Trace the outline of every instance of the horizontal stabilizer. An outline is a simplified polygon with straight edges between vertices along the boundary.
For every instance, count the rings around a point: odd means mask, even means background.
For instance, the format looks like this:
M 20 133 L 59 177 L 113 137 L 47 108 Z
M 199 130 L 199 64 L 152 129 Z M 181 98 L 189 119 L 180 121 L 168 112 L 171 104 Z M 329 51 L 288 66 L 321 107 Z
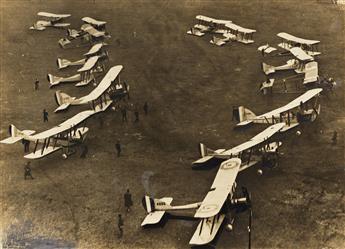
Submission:
M 145 218 L 141 224 L 141 226 L 151 225 L 159 223 L 160 221 L 163 217 L 165 213 L 165 211 L 155 211 L 150 213 L 145 217 Z
M 59 106 L 59 107 L 54 110 L 54 112 L 57 112 L 65 110 L 72 104 L 70 103 L 65 103 Z
M 195 168 L 199 166 L 201 164 L 203 164 L 207 162 L 213 158 L 215 157 L 212 156 L 205 156 L 197 160 L 192 163 L 192 167 L 196 167 Z
M 20 137 L 8 137 L 8 138 L 1 140 L 0 143 L 7 144 L 13 144 L 21 140 L 22 139 L 24 138 Z
M 25 155 L 24 158 L 29 159 L 39 159 L 44 157 L 61 149 L 63 148 L 61 147 L 56 147 L 51 146 L 44 148 L 43 153 L 42 154 L 42 149 L 38 149 L 38 150 L 32 153 Z
M 199 223 L 196 230 L 193 235 L 189 243 L 189 244 L 193 246 L 204 245 L 210 243 L 215 237 L 225 218 L 225 214 L 220 214 L 213 217 L 202 219 Z
M 245 126 L 253 122 L 253 120 L 246 120 L 237 124 L 235 125 L 238 126 Z

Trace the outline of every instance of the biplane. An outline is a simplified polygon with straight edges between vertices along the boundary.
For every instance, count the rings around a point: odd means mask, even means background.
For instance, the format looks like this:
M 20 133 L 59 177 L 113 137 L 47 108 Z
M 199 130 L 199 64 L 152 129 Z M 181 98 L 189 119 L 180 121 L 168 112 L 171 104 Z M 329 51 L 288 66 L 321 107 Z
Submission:
M 283 144 L 281 142 L 271 141 L 271 138 L 285 127 L 285 123 L 278 123 L 270 126 L 249 140 L 237 146 L 227 150 L 223 149 L 212 150 L 206 147 L 204 144 L 200 143 L 200 152 L 201 158 L 197 160 L 192 163 L 192 167 L 195 168 L 202 166 L 206 163 L 215 158 L 217 159 L 224 160 L 237 157 L 241 159 L 242 163 L 239 169 L 241 171 L 250 167 L 260 162 L 264 155 L 267 159 L 267 157 L 277 157 L 278 148 Z
M 57 112 L 67 109 L 70 105 L 81 105 L 90 104 L 92 108 L 97 105 L 98 101 L 100 106 L 107 107 L 111 104 L 113 100 L 118 100 L 127 95 L 129 91 L 129 85 L 124 86 L 120 81 L 120 73 L 123 68 L 122 64 L 111 68 L 109 70 L 97 87 L 91 91 L 88 95 L 78 98 L 69 96 L 69 95 L 58 90 L 55 94 L 55 99 L 59 107 L 54 111 Z M 117 82 L 115 82 L 117 78 Z
M 194 212 L 193 218 L 200 220 L 200 221 L 189 243 L 192 246 L 196 246 L 205 245 L 211 243 L 214 239 L 223 223 L 227 221 L 228 225 L 227 226 L 230 230 L 232 229 L 236 213 L 243 211 L 251 207 L 251 203 L 250 196 L 246 188 L 242 188 L 242 195 L 238 196 L 235 192 L 237 187 L 236 178 L 241 166 L 241 159 L 237 158 L 232 158 L 222 163 L 210 188 L 203 201 L 189 204 L 176 206 L 172 205 L 173 197 L 166 197 L 159 199 L 153 199 L 148 196 L 143 197 L 143 205 L 147 213 L 147 215 L 141 224 L 141 226 L 153 225 L 159 223 L 165 214 L 166 213 L 177 213 L 182 211 L 191 210 Z M 248 232 L 250 232 L 251 220 L 251 209 L 250 211 Z
M 224 37 L 234 41 L 240 42 L 246 44 L 254 43 L 253 36 L 256 31 L 257 30 L 252 29 L 244 28 L 236 24 L 232 23 L 229 23 L 225 24 L 226 28 L 226 32 L 224 33 L 223 34 Z
M 302 122 L 313 122 L 317 117 L 320 114 L 321 106 L 319 102 L 319 96 L 323 89 L 321 88 L 317 88 L 309 90 L 286 105 L 261 115 L 257 116 L 250 110 L 242 106 L 238 107 L 238 117 L 237 117 L 240 122 L 236 126 L 243 126 L 247 125 L 251 123 L 274 124 L 276 123 L 285 122 L 285 125 L 281 131 L 285 131 L 297 126 Z
M 297 73 L 299 74 L 304 73 L 305 75 L 303 82 L 303 84 L 313 83 L 314 82 L 318 81 L 319 77 L 318 72 L 318 64 L 311 55 L 309 55 L 303 50 L 299 47 L 294 47 L 290 49 L 291 54 L 296 58 L 288 60 L 286 64 L 279 66 L 275 66 L 269 65 L 265 63 L 262 63 L 262 67 L 264 72 L 266 75 L 274 73 L 277 71 L 288 70 L 293 70 Z
M 103 25 L 97 25 L 93 22 L 89 23 L 84 21 L 85 23 L 81 26 L 80 31 L 72 29 L 68 29 L 67 31 L 68 37 L 62 38 L 59 40 L 59 44 L 62 48 L 66 48 L 72 46 L 72 41 L 77 40 L 79 40 L 80 43 L 85 44 L 92 44 L 100 42 L 103 42 L 105 39 L 110 37 L 106 31 L 105 30 L 105 24 Z M 106 22 L 96 21 L 100 24 Z M 101 27 L 101 30 L 96 29 Z
M 85 64 L 88 58 L 92 57 L 93 56 L 98 56 L 99 58 L 99 60 L 104 60 L 109 59 L 109 55 L 107 50 L 105 50 L 105 48 L 106 44 L 102 43 L 98 43 L 94 45 L 93 45 L 90 50 L 86 53 L 84 53 L 85 58 L 79 60 L 73 61 L 72 61 L 65 59 L 58 58 L 57 60 L 57 64 L 59 69 L 63 69 L 72 66 L 80 66 Z
M 198 21 L 198 23 L 194 25 L 191 29 L 187 31 L 187 34 L 189 34 L 197 36 L 201 36 L 205 35 L 206 32 L 219 33 L 225 33 L 227 29 L 225 25 L 228 23 L 232 23 L 231 22 L 230 20 L 223 20 L 212 18 L 205 16 L 201 15 L 197 15 L 196 18 Z
M 9 129 L 10 137 L 0 141 L 0 143 L 7 144 L 13 144 L 21 140 L 27 142 L 34 142 L 35 144 L 33 151 L 30 153 L 25 155 L 24 158 L 29 159 L 39 159 L 44 157 L 55 152 L 63 149 L 67 149 L 67 153 L 65 153 L 65 157 L 71 154 L 69 149 L 74 146 L 79 144 L 83 142 L 87 134 L 89 129 L 85 125 L 88 118 L 97 113 L 105 110 L 107 107 L 98 105 L 92 110 L 82 111 L 71 118 L 56 126 L 50 129 L 37 134 L 32 130 L 22 130 L 17 129 L 14 125 L 10 125 Z
M 93 18 L 89 17 L 84 17 L 81 19 L 85 24 L 89 24 L 91 25 L 95 28 L 100 31 L 105 31 L 106 29 L 105 24 L 106 26 L 106 22 L 104 21 L 97 20 Z
M 281 38 L 281 43 L 278 44 L 278 46 L 284 49 L 290 51 L 292 47 L 293 48 L 295 47 L 299 47 L 305 51 L 308 55 L 315 56 L 322 54 L 319 52 L 317 47 L 320 42 L 321 41 L 313 40 L 309 40 L 297 37 L 284 32 L 282 32 L 277 34 L 277 36 Z
M 61 22 L 62 20 L 71 16 L 70 14 L 57 14 L 45 12 L 38 12 L 37 15 L 41 17 L 48 19 L 46 20 L 40 20 L 33 24 L 34 25 L 29 28 L 32 30 L 37 30 L 41 31 L 46 29 L 47 27 L 64 28 L 70 26 L 70 23 L 63 23 Z
M 88 85 L 90 82 L 94 82 L 96 81 L 95 77 L 93 73 L 98 72 L 102 72 L 105 70 L 105 66 L 101 60 L 99 60 L 99 56 L 93 56 L 89 58 L 81 68 L 77 70 L 79 72 L 76 74 L 71 76 L 65 77 L 55 76 L 51 74 L 47 74 L 47 78 L 50 84 L 50 87 L 53 87 L 61 83 L 68 83 L 79 82 L 74 85 L 79 87 Z

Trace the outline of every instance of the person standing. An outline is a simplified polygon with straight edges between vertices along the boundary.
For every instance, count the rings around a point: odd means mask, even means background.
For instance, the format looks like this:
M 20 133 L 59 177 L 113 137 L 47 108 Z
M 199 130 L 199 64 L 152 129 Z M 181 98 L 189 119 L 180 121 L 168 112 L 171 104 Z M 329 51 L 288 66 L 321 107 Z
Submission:
M 44 122 L 48 122 L 48 113 L 45 108 L 43 111 L 43 120 Z
M 139 121 L 139 112 L 136 108 L 134 112 L 135 118 L 134 123 L 140 122 Z
M 36 81 L 34 83 L 34 88 L 35 92 L 37 90 L 39 90 L 39 82 L 37 78 L 36 77 Z
M 118 214 L 118 226 L 119 232 L 118 237 L 121 238 L 122 238 L 123 234 L 123 230 L 124 222 L 122 218 L 122 215 L 120 214 Z
M 333 132 L 332 141 L 332 145 L 336 145 L 337 143 L 337 131 L 335 131 Z
M 126 107 L 122 107 L 121 110 L 122 118 L 122 122 L 127 122 L 127 112 Z
M 121 145 L 119 140 L 117 140 L 117 144 L 116 142 L 115 146 L 117 153 L 117 157 L 120 157 L 121 149 Z
M 34 179 L 31 173 L 30 161 L 29 163 L 28 161 L 24 167 L 24 179 L 26 180 L 27 177 L 31 177 L 29 178 Z
M 126 193 L 124 195 L 124 199 L 126 211 L 129 212 L 131 207 L 133 204 L 132 200 L 132 196 L 130 192 L 129 193 L 129 189 L 127 189 Z
M 148 105 L 147 100 L 144 104 L 143 108 L 145 115 L 148 115 Z
M 82 152 L 81 153 L 80 158 L 85 158 L 88 152 L 88 146 L 84 144 L 83 144 L 82 148 Z

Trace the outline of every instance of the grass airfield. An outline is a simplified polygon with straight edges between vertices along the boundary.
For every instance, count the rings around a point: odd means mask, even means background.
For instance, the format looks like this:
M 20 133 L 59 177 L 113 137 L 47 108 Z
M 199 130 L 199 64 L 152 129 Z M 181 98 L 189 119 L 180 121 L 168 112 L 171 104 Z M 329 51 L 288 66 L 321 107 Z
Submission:
M 147 100 L 150 108 L 148 116 L 140 115 L 140 123 L 134 124 L 134 114 L 130 112 L 128 125 L 121 122 L 121 114 L 111 110 L 91 118 L 87 124 L 90 129 L 86 142 L 90 151 L 86 159 L 80 159 L 78 153 L 63 161 L 60 152 L 32 163 L 33 181 L 23 179 L 23 149 L 20 143 L 10 146 L 0 145 L 0 182 L 1 196 L 0 237 L 3 248 L 189 248 L 188 243 L 197 225 L 197 221 L 171 219 L 162 227 L 151 229 L 141 229 L 140 224 L 145 214 L 140 201 L 145 192 L 157 197 L 174 196 L 173 205 L 203 200 L 214 179 L 218 167 L 202 170 L 191 170 L 191 162 L 198 158 L 197 144 L 202 141 L 211 148 L 231 148 L 249 139 L 266 127 L 257 125 L 241 130 L 234 130 L 235 123 L 231 121 L 232 105 L 244 105 L 259 115 L 295 99 L 299 94 L 264 96 L 258 92 L 258 85 L 266 79 L 261 70 L 262 57 L 256 47 L 268 42 L 275 47 L 279 40 L 276 34 L 283 31 L 305 38 L 320 40 L 319 74 L 333 77 L 338 84 L 334 94 L 321 97 L 321 113 L 316 122 L 300 126 L 301 136 L 296 136 L 296 129 L 285 134 L 281 150 L 284 154 L 276 168 L 265 171 L 262 177 L 258 176 L 254 167 L 240 174 L 237 181 L 239 186 L 246 186 L 252 194 L 253 208 L 252 248 L 325 248 L 340 249 L 345 247 L 344 124 L 344 11 L 334 5 L 313 1 L 133 1 L 1 1 L 1 114 L 1 139 L 7 137 L 8 124 L 14 124 L 20 129 L 32 129 L 39 132 L 58 124 L 88 107 L 72 107 L 66 113 L 53 114 L 56 105 L 53 95 L 59 89 L 73 96 L 81 97 L 92 90 L 92 86 L 80 89 L 68 83 L 50 90 L 45 74 L 69 75 L 75 72 L 75 67 L 59 72 L 55 62 L 57 58 L 79 59 L 89 48 L 61 49 L 56 41 L 65 35 L 64 30 L 48 29 L 42 32 L 31 31 L 27 28 L 37 20 L 36 13 L 40 11 L 73 14 L 68 20 L 73 28 L 79 28 L 82 17 L 88 16 L 107 21 L 107 29 L 112 37 L 109 41 L 110 66 L 121 64 L 125 67 L 120 77 L 131 86 L 131 102 L 141 105 Z M 186 35 L 186 31 L 193 25 L 197 14 L 232 20 L 236 24 L 257 30 L 252 45 L 232 43 L 219 48 L 209 44 L 210 35 L 200 38 Z M 234 233 L 222 232 L 217 241 L 217 248 L 246 248 L 248 215 L 244 213 L 236 218 Z M 125 215 L 123 195 L 128 187 L 135 202 L 131 213 Z M 117 239 L 117 213 L 124 214 L 124 237 Z M 119 138 L 123 146 L 123 156 L 116 158 L 115 143 Z M 284 57 L 265 59 L 276 66 L 286 61 Z M 338 130 L 338 144 L 332 147 L 331 138 L 333 130 Z M 49 123 L 43 123 L 42 117 L 43 107 L 49 112 Z M 33 91 L 35 78 L 40 80 L 40 91 Z M 101 128 L 99 116 L 105 121 Z

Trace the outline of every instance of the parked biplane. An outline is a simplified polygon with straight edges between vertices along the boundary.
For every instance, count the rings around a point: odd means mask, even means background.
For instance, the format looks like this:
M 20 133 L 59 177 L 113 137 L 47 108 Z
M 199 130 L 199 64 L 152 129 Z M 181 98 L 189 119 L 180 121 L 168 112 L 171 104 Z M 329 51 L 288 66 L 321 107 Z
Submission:
M 118 100 L 128 95 L 129 90 L 129 86 L 127 85 L 124 86 L 120 81 L 120 73 L 123 68 L 122 64 L 111 68 L 109 70 L 97 87 L 91 91 L 88 95 L 78 98 L 69 96 L 69 95 L 58 90 L 55 94 L 55 99 L 59 107 L 54 111 L 57 112 L 67 109 L 71 105 L 81 105 L 90 104 L 92 108 L 97 105 L 98 101 L 100 106 L 105 107 L 109 106 L 113 100 Z
M 93 56 L 89 58 L 88 58 L 82 68 L 78 69 L 78 73 L 74 75 L 66 77 L 55 76 L 51 74 L 47 74 L 47 78 L 50 84 L 50 87 L 53 87 L 61 83 L 68 83 L 79 82 L 74 85 L 77 86 L 85 86 L 89 84 L 91 82 L 95 82 L 96 80 L 94 74 L 96 72 L 103 72 L 105 69 L 105 65 L 104 65 L 102 60 L 99 60 L 99 56 Z
M 244 28 L 236 24 L 232 23 L 228 23 L 225 25 L 228 31 L 223 34 L 224 37 L 234 41 L 240 42 L 246 44 L 254 43 L 253 36 L 256 31 L 257 30 L 252 29 Z
M 237 117 L 240 122 L 236 126 L 244 126 L 253 123 L 273 124 L 283 122 L 285 122 L 285 125 L 281 131 L 285 131 L 292 128 L 298 126 L 302 122 L 313 122 L 317 117 L 320 114 L 321 106 L 319 102 L 319 95 L 323 89 L 321 88 L 317 88 L 309 90 L 286 105 L 261 115 L 257 116 L 250 110 L 242 106 L 238 107 L 238 117 Z
M 85 44 L 92 44 L 100 42 L 103 42 L 105 39 L 110 37 L 108 33 L 105 30 L 105 26 L 106 22 L 93 19 L 89 17 L 85 17 L 82 19 L 84 23 L 81 27 L 80 30 L 68 29 L 67 32 L 68 37 L 62 38 L 59 41 L 59 45 L 63 48 L 71 47 L 73 41 L 77 41 L 78 40 L 80 44 L 75 45 L 78 46 Z
M 296 58 L 288 60 L 286 64 L 279 66 L 275 66 L 269 65 L 265 63 L 262 63 L 262 67 L 264 72 L 266 75 L 274 73 L 277 71 L 288 70 L 293 70 L 297 73 L 299 74 L 304 73 L 305 75 L 303 80 L 303 84 L 313 83 L 314 82 L 318 81 L 319 77 L 318 72 L 318 64 L 315 60 L 314 62 L 314 57 L 313 57 L 309 55 L 303 50 L 299 47 L 294 47 L 290 49 L 291 54 Z
M 80 66 L 85 64 L 88 58 L 92 57 L 93 56 L 98 56 L 99 58 L 99 60 L 107 60 L 109 57 L 108 51 L 104 49 L 106 45 L 103 43 L 96 43 L 98 44 L 93 45 L 90 50 L 86 53 L 84 54 L 85 58 L 79 60 L 73 61 L 72 61 L 65 59 L 58 58 L 57 60 L 57 64 L 59 69 L 63 69 L 72 66 Z
M 63 154 L 66 156 L 73 153 L 70 152 L 70 148 L 83 142 L 89 130 L 85 125 L 88 118 L 97 113 L 105 110 L 107 107 L 98 105 L 93 110 L 89 110 L 81 112 L 77 114 L 71 118 L 56 126 L 50 129 L 37 134 L 32 130 L 22 130 L 17 129 L 14 125 L 10 125 L 9 129 L 10 137 L 0 141 L 0 143 L 7 144 L 13 144 L 19 141 L 23 141 L 23 144 L 31 142 L 35 143 L 34 150 L 30 153 L 25 155 L 24 158 L 29 159 L 39 159 L 44 157 L 50 154 L 63 149 L 67 149 L 67 152 Z
M 248 233 L 250 232 L 251 226 L 251 203 L 250 196 L 246 188 L 242 188 L 243 193 L 239 196 L 236 196 L 236 178 L 241 166 L 241 159 L 237 158 L 231 158 L 221 164 L 216 176 L 211 187 L 202 202 L 191 203 L 191 204 L 175 206 L 171 205 L 173 198 L 171 197 L 166 197 L 159 199 L 153 199 L 148 196 L 143 197 L 143 205 L 148 214 L 143 221 L 141 226 L 144 226 L 156 224 L 160 222 L 166 212 L 171 213 L 177 213 L 183 211 L 190 210 L 194 211 L 193 218 L 200 220 L 200 221 L 189 243 L 190 245 L 195 246 L 205 245 L 211 243 L 214 239 L 223 223 L 227 221 L 227 228 L 232 229 L 236 213 L 246 210 L 250 210 Z
M 69 24 L 71 23 L 63 23 L 61 22 L 62 20 L 71 16 L 70 14 L 57 14 L 45 12 L 38 12 L 37 14 L 38 16 L 46 18 L 48 20 L 40 20 L 33 24 L 34 25 L 29 28 L 32 30 L 37 30 L 41 31 L 46 29 L 48 27 L 61 28 L 65 28 L 71 25 Z
M 222 149 L 212 150 L 206 147 L 204 144 L 200 143 L 200 152 L 201 158 L 197 160 L 192 163 L 193 168 L 196 168 L 202 166 L 214 158 L 224 160 L 237 157 L 241 159 L 242 163 L 239 169 L 241 171 L 258 163 L 262 160 L 263 156 L 266 158 L 271 157 L 277 157 L 278 148 L 283 144 L 278 141 L 272 141 L 271 138 L 285 127 L 285 123 L 278 123 L 270 126 L 249 140 L 237 146 L 230 149 Z
M 276 35 L 282 39 L 281 43 L 278 44 L 278 46 L 284 49 L 290 51 L 292 47 L 293 48 L 295 47 L 299 47 L 305 51 L 308 55 L 315 56 L 322 54 L 319 52 L 317 47 L 320 42 L 321 41 L 313 40 L 309 40 L 297 37 L 284 32 L 281 32 Z
M 231 22 L 230 20 L 223 20 L 212 18 L 205 16 L 201 15 L 197 15 L 196 18 L 198 20 L 198 24 L 195 24 L 191 29 L 187 31 L 187 34 L 189 34 L 197 36 L 201 36 L 205 35 L 206 32 L 219 33 L 225 33 L 227 29 L 225 25 L 228 23 L 232 23 Z

